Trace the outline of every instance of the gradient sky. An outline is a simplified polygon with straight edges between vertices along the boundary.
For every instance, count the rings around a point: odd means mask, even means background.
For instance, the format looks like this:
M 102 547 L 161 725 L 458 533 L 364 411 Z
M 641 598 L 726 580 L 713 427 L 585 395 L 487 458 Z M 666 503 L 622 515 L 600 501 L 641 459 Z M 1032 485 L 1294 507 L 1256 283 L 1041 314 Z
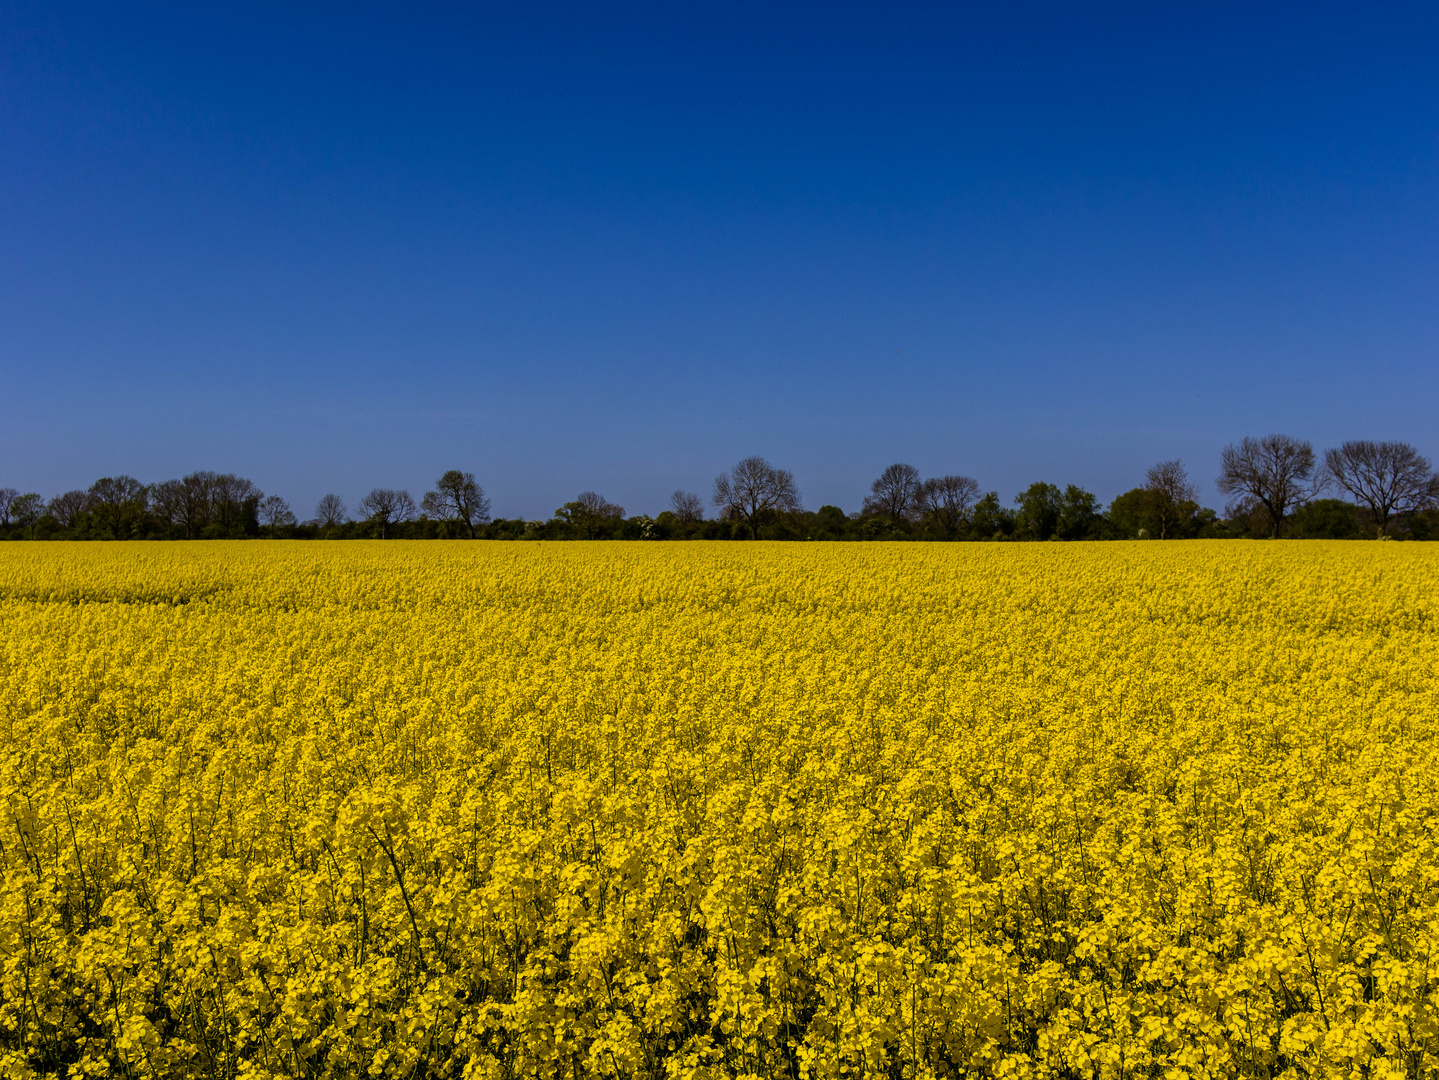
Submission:
M 0 484 L 50 495 L 120 471 L 154 482 L 198 468 L 238 472 L 290 500 L 303 519 L 327 490 L 355 505 L 370 486 L 406 486 L 418 497 L 446 467 L 474 470 L 501 516 L 539 517 L 588 488 L 636 512 L 658 513 L 676 486 L 707 494 L 717 471 L 755 452 L 793 470 L 807 505 L 857 508 L 872 479 L 890 462 L 972 475 L 1007 499 L 1033 480 L 1082 484 L 1108 501 L 1159 459 L 1182 457 L 1211 505 L 1220 448 L 1245 434 L 1290 433 L 1325 447 L 1348 438 L 1405 439 L 1439 456 L 1439 7 L 1429 4 L 842 5 L 756 4 L 553 5 L 79 4 L 8 0 L 0 17 Z

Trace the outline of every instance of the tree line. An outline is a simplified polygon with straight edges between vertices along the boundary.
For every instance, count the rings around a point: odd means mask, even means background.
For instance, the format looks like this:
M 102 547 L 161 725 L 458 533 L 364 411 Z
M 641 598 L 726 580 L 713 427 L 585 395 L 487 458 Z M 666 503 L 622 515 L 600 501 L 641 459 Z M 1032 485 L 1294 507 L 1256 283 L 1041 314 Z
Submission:
M 1197 489 L 1180 460 L 1163 461 L 1148 469 L 1143 483 L 1103 506 L 1094 494 L 1074 484 L 1032 483 L 1008 503 L 967 475 L 924 477 L 911 464 L 892 463 L 874 480 L 859 509 L 848 513 L 834 504 L 806 511 L 794 475 L 759 456 L 747 457 L 715 478 L 708 502 L 695 492 L 676 490 L 661 514 L 633 516 L 594 491 L 584 491 L 543 520 L 493 518 L 489 499 L 472 472 L 449 469 L 417 503 L 408 490 L 375 487 L 351 510 L 338 494 L 323 495 L 310 518 L 300 522 L 286 500 L 235 474 L 198 471 L 181 478 L 148 485 L 126 475 L 100 478 L 93 485 L 47 498 L 0 488 L 0 536 L 9 539 L 458 538 L 483 539 L 1068 540 L 1254 537 L 1439 539 L 1439 481 L 1430 462 L 1407 442 L 1349 441 L 1318 456 L 1309 442 L 1284 435 L 1245 438 L 1224 448 L 1216 487 L 1231 499 L 1222 513 L 1199 505 Z

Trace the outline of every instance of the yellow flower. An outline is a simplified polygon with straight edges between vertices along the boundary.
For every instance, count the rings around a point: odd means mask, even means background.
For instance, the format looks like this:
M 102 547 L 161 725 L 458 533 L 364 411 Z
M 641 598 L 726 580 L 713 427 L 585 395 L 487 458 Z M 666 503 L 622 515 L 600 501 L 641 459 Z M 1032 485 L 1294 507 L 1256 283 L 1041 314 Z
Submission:
M 1422 544 L 1236 543 L 1029 545 L 270 543 L 3 546 L 0 575 L 0 1074 L 145 1077 L 1016 1076 L 1424 1075 L 1439 1068 L 1438 636 L 1439 550 Z

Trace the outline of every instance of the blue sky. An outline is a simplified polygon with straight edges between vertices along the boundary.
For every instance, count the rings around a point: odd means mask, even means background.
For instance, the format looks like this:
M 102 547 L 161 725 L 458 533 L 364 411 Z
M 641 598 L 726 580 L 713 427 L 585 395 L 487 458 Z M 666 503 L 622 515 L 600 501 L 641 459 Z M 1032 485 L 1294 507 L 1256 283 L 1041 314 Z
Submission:
M 1439 384 L 1439 10 L 1430 5 L 464 5 L 85 5 L 15 1 L 0 7 L 0 485 L 52 494 L 118 471 L 157 481 L 197 468 L 239 472 L 289 499 L 303 518 L 327 490 L 354 502 L 376 484 L 422 491 L 447 467 L 474 470 L 502 516 L 542 516 L 586 488 L 638 512 L 657 513 L 677 486 L 707 494 L 717 471 L 754 452 L 794 471 L 807 505 L 855 508 L 884 465 L 907 460 L 926 474 L 967 473 L 1008 499 L 1033 480 L 1081 484 L 1109 500 L 1161 458 L 1182 457 L 1210 503 L 1221 446 L 1246 434 L 1285 432 L 1328 446 L 1348 438 L 1403 438 L 1439 456 L 1434 405 Z

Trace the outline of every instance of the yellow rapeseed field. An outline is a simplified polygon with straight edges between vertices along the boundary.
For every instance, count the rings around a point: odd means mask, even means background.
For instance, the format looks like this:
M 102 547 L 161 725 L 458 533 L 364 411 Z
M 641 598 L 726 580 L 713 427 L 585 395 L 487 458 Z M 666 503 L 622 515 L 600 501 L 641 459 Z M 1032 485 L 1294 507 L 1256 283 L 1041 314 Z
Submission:
M 1432 1076 L 1439 1067 L 1439 681 L 1439 544 L 1237 542 L 948 545 L 381 543 L 9 544 L 0 549 L 0 1055 L 5 1075 L 412 1077 Z

